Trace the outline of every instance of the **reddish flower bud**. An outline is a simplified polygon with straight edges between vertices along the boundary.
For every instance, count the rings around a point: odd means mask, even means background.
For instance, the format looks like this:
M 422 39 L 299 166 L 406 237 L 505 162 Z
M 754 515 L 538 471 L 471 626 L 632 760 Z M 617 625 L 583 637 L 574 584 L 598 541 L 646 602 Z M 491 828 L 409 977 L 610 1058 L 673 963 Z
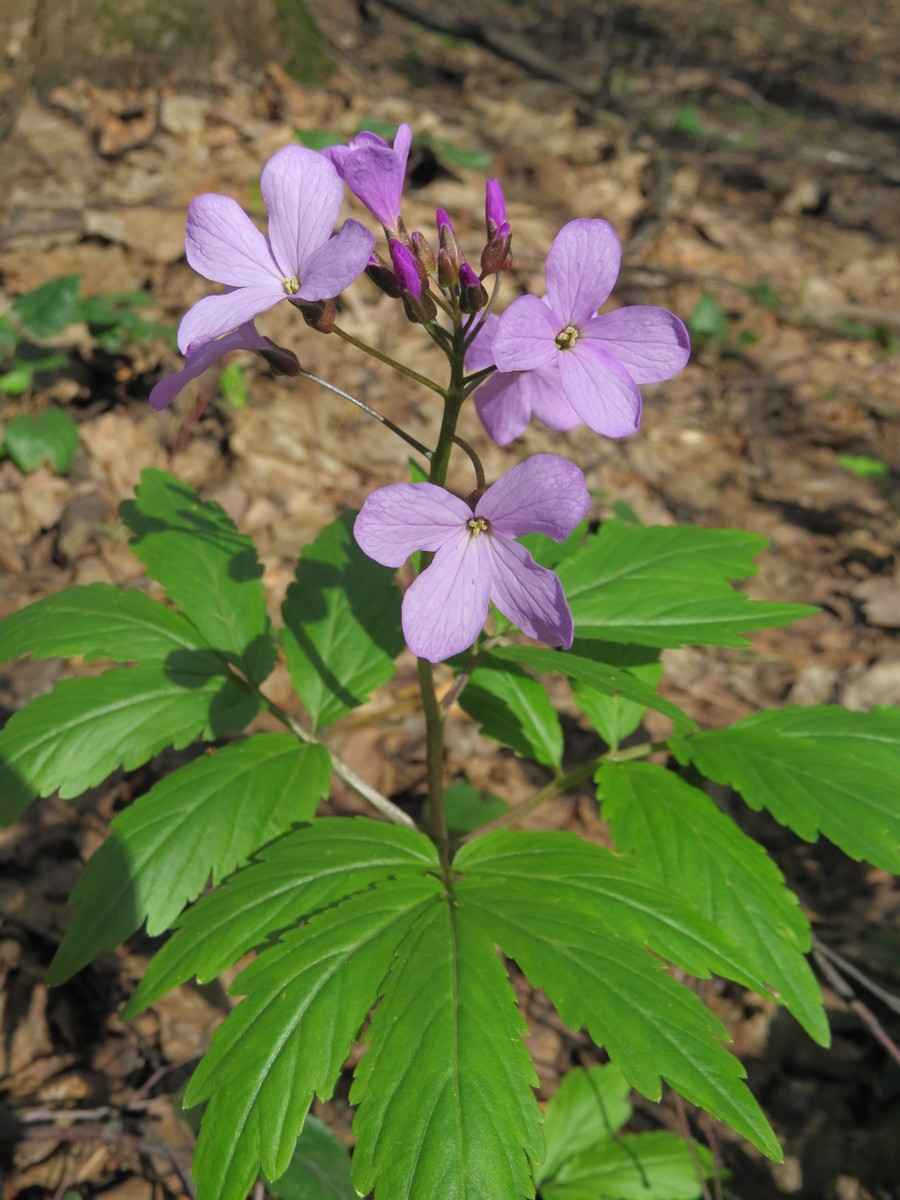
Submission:
M 505 201 L 502 189 L 497 179 L 487 179 L 486 184 L 485 217 L 488 242 L 494 237 L 500 227 L 507 223 Z
M 437 209 L 437 224 L 440 246 L 438 257 L 438 280 L 441 287 L 445 288 L 455 285 L 459 279 L 459 273 L 462 256 L 456 235 L 449 217 L 444 209 Z
M 379 289 L 393 299 L 399 298 L 400 292 L 394 272 L 390 265 L 379 255 L 373 252 L 365 269 L 365 273 Z
M 311 301 L 303 301 L 289 296 L 288 301 L 299 310 L 305 322 L 311 327 L 320 332 L 328 334 L 333 331 L 336 320 L 336 309 L 333 303 L 327 300 Z
M 511 233 L 509 223 L 504 221 L 496 230 L 482 251 L 481 262 L 482 271 L 484 275 L 491 275 L 507 270 L 512 266 L 511 243 Z
M 460 268 L 459 278 L 460 292 L 460 310 L 465 313 L 473 313 L 478 311 L 486 305 L 488 298 L 487 293 L 474 271 L 467 263 L 463 263 Z
M 426 273 L 434 272 L 437 266 L 434 251 L 422 233 L 416 231 L 411 234 L 411 248 L 416 260 Z

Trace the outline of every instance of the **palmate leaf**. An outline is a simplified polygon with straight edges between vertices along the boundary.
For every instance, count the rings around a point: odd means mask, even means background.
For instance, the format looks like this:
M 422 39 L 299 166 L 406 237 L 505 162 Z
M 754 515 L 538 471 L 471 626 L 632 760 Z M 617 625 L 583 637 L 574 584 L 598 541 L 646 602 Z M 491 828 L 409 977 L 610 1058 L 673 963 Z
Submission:
M 612 697 L 620 696 L 670 717 L 677 730 L 696 729 L 692 719 L 675 705 L 659 696 L 652 687 L 628 672 L 571 651 L 554 651 L 532 646 L 513 645 L 494 650 L 493 654 L 502 660 L 511 660 L 545 673 L 561 672 L 570 678 L 587 684 Z
M 567 1162 L 556 1176 L 541 1188 L 542 1200 L 640 1200 L 664 1196 L 666 1200 L 698 1200 L 703 1192 L 703 1177 L 712 1173 L 712 1156 L 706 1148 L 695 1143 L 689 1147 L 687 1141 L 669 1132 L 655 1132 L 636 1135 L 624 1135 L 585 1152 Z
M 347 1149 L 328 1125 L 307 1115 L 288 1170 L 279 1179 L 277 1185 L 269 1183 L 267 1191 L 279 1200 L 357 1200 L 357 1194 L 353 1186 L 350 1171 L 350 1159 Z
M 598 774 L 603 816 L 609 822 L 618 850 L 634 853 L 641 871 L 670 893 L 692 900 L 710 920 L 733 937 L 756 974 L 768 983 L 811 1036 L 821 1044 L 828 1045 L 829 1032 L 818 985 L 804 955 L 811 947 L 809 924 L 773 860 L 703 793 L 660 766 L 639 763 L 605 764 Z
M 520 1035 L 528 1030 L 516 1008 L 515 995 L 495 952 L 489 927 L 472 918 L 473 914 L 442 902 L 431 906 L 399 948 L 384 988 L 384 997 L 366 1035 L 370 1049 L 358 1066 L 350 1100 L 361 1104 L 353 1127 L 358 1139 L 353 1161 L 353 1178 L 360 1195 L 374 1188 L 378 1197 L 417 1200 L 514 1200 L 535 1194 L 527 1158 L 540 1160 L 543 1150 L 539 1111 L 532 1089 L 538 1082 Z
M 27 653 L 36 659 L 81 656 L 88 661 L 107 659 L 120 663 L 137 662 L 143 665 L 162 664 L 176 651 L 200 649 L 205 645 L 194 627 L 182 616 L 134 589 L 123 590 L 104 583 L 97 583 L 87 586 L 70 588 L 47 597 L 5 618 L 0 624 L 0 662 L 7 662 Z
M 729 728 L 677 740 L 672 747 L 681 762 L 692 762 L 705 776 L 736 789 L 753 809 L 767 808 L 774 818 L 808 841 L 814 841 L 820 832 L 853 858 L 864 859 L 886 870 L 900 871 L 900 708 L 882 707 L 863 714 L 835 706 L 792 707 L 750 715 Z
M 182 917 L 174 934 L 153 959 L 124 1011 L 131 1017 L 176 986 L 194 976 L 202 983 L 213 979 L 251 949 L 323 908 L 387 881 L 415 879 L 438 869 L 439 862 L 432 842 L 411 829 L 362 818 L 325 819 L 283 837 L 262 851 L 256 860 L 204 897 Z
M 785 624 L 816 612 L 810 606 L 753 602 L 727 582 L 756 574 L 753 558 L 769 544 L 761 536 L 732 530 L 709 530 L 694 526 L 636 528 L 608 519 L 580 554 L 562 560 L 557 569 L 567 595 L 578 636 L 672 648 L 686 644 L 744 646 L 749 631 Z
M 215 885 L 265 844 L 297 823 L 309 820 L 329 787 L 330 761 L 325 747 L 301 744 L 291 734 L 260 734 L 204 755 L 165 778 L 113 820 L 110 835 L 89 861 L 69 897 L 75 911 L 48 974 L 51 985 L 61 983 L 103 951 L 117 947 L 145 921 L 151 937 L 167 931 L 186 904 L 196 899 L 210 877 Z
M 240 533 L 219 504 L 202 500 L 191 487 L 160 470 L 145 468 L 134 501 L 124 501 L 119 514 L 134 536 L 131 546 L 148 571 L 212 647 L 258 684 L 265 680 L 274 665 L 276 651 L 267 614 L 261 567 L 252 540 Z
M 632 1107 L 628 1099 L 631 1089 L 625 1077 L 612 1065 L 570 1070 L 563 1078 L 545 1110 L 544 1117 L 545 1157 L 534 1177 L 543 1195 L 543 1182 L 555 1176 L 566 1161 L 601 1143 L 612 1141 L 616 1131 L 631 1117 Z
M 547 766 L 559 766 L 562 760 L 563 734 L 558 715 L 542 684 L 514 663 L 501 661 L 490 654 L 480 658 L 459 698 L 460 707 L 482 726 L 483 734 L 496 740 L 519 755 Z
M 327 1100 L 403 937 L 424 911 L 441 904 L 442 883 L 436 877 L 424 876 L 370 889 L 313 918 L 309 924 L 284 935 L 282 941 L 265 951 L 239 977 L 232 990 L 246 997 L 215 1033 L 212 1046 L 193 1076 L 183 1102 L 189 1107 L 208 1100 L 193 1166 L 200 1196 L 222 1200 L 244 1200 L 260 1169 L 274 1181 L 288 1168 L 304 1118 L 314 1095 Z
M 354 512 L 345 512 L 301 552 L 296 581 L 289 586 L 282 610 L 285 626 L 280 635 L 292 680 L 317 729 L 322 728 L 366 701 L 375 689 L 388 681 L 396 671 L 394 660 L 404 646 L 400 623 L 401 595 L 394 582 L 394 572 L 366 557 L 356 544 L 352 532 Z
M 0 822 L 12 823 L 36 796 L 47 796 L 58 790 L 62 798 L 72 797 L 97 784 L 118 766 L 130 770 L 142 765 L 166 746 L 184 747 L 197 737 L 212 739 L 244 726 L 258 711 L 259 701 L 240 680 L 224 671 L 221 660 L 206 649 L 173 651 L 164 665 L 112 669 L 97 677 L 64 680 L 51 693 L 37 698 L 13 716 L 0 734 Z

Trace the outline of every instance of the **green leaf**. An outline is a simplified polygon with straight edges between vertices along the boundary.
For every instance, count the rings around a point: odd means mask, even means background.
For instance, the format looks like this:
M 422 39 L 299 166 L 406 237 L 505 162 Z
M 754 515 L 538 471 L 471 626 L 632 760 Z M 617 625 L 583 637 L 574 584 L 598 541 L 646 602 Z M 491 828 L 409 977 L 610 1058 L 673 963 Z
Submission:
M 34 470 L 45 461 L 56 475 L 62 475 L 67 472 L 78 449 L 79 441 L 78 429 L 74 421 L 61 410 L 49 408 L 35 414 L 22 414 L 10 420 L 5 426 L 4 435 L 6 452 L 20 470 L 27 473 Z
M 440 867 L 436 851 L 429 838 L 408 828 L 361 818 L 321 819 L 313 825 L 282 837 L 260 853 L 257 860 L 198 901 L 180 920 L 178 929 L 152 960 L 124 1010 L 130 1018 L 176 986 L 194 976 L 202 983 L 215 978 L 251 949 L 317 911 L 388 880 L 417 878 Z
M 692 335 L 701 338 L 721 340 L 728 334 L 729 324 L 727 315 L 719 303 L 713 296 L 706 294 L 699 301 L 688 318 L 687 324 Z
M 291 734 L 259 734 L 204 755 L 163 779 L 113 821 L 110 835 L 90 860 L 72 890 L 73 915 L 50 969 L 51 982 L 58 985 L 103 951 L 117 947 L 145 921 L 151 937 L 167 931 L 186 904 L 196 899 L 211 876 L 214 886 L 259 848 L 297 823 L 310 820 L 328 788 L 331 764 L 325 747 L 300 744 Z
M 28 390 L 32 386 L 34 374 L 33 366 L 21 364 L 0 376 L 0 392 L 9 395 L 20 395 Z M 0 447 L 0 452 L 6 453 L 6 447 L 4 443 Z
M 836 460 L 840 466 L 860 478 L 883 478 L 889 475 L 890 469 L 886 462 L 862 455 L 838 455 Z
M 529 551 L 537 562 L 548 569 L 555 570 L 560 562 L 579 551 L 584 544 L 590 522 L 586 519 L 578 524 L 564 541 L 559 542 L 545 535 L 536 533 L 526 535 L 518 539 Z
M 258 684 L 266 678 L 274 665 L 276 650 L 266 609 L 266 598 L 261 579 L 262 572 L 252 540 L 239 532 L 219 504 L 201 500 L 193 489 L 160 470 L 144 469 L 135 500 L 123 502 L 120 508 L 122 519 L 135 536 L 132 542 L 133 551 L 211 646 Z
M 204 648 L 194 627 L 182 616 L 134 589 L 120 589 L 107 584 L 98 583 L 83 587 L 73 587 L 51 595 L 0 621 L 0 663 L 8 662 L 26 653 L 36 659 L 81 656 L 90 661 L 105 659 L 120 662 L 139 662 L 143 665 L 164 664 L 174 652 Z
M 451 837 L 461 837 L 499 817 L 508 810 L 509 804 L 498 796 L 483 793 L 469 783 L 458 783 L 446 787 L 444 795 L 445 814 L 448 826 L 448 831 Z
M 601 920 L 605 929 L 614 931 L 635 945 L 647 946 L 696 977 L 707 977 L 711 971 L 764 991 L 766 985 L 749 969 L 731 936 L 705 917 L 697 906 L 653 883 L 630 862 L 604 848 L 584 841 L 575 835 L 557 831 L 545 833 L 497 830 L 487 833 L 464 846 L 454 859 L 454 868 L 514 889 L 534 886 L 536 895 L 546 896 L 549 903 L 564 905 L 570 911 L 579 910 L 591 921 Z
M 185 747 L 196 737 L 215 738 L 246 724 L 257 713 L 258 701 L 239 680 L 223 673 L 220 660 L 205 650 L 173 652 L 165 665 L 114 669 L 94 678 L 68 679 L 15 714 L 0 734 L 0 823 L 12 823 L 35 796 L 47 796 L 58 790 L 61 798 L 70 798 L 101 782 L 110 772 L 120 766 L 130 770 L 142 765 L 166 746 Z
M 804 955 L 811 947 L 809 924 L 771 857 L 713 804 L 708 796 L 660 766 L 634 763 L 606 764 L 598 774 L 604 814 L 619 850 L 633 853 L 642 872 L 663 888 L 697 904 L 703 913 L 733 938 L 745 960 L 747 971 L 765 980 L 813 1038 L 825 1046 L 830 1038 L 819 987 Z
M 57 278 L 22 296 L 14 303 L 12 311 L 27 331 L 35 337 L 48 338 L 60 333 L 78 319 L 78 296 L 80 285 L 80 275 L 73 274 Z
M 288 1169 L 275 1184 L 268 1183 L 268 1192 L 279 1200 L 357 1200 L 357 1194 L 351 1180 L 349 1155 L 347 1149 L 327 1125 L 308 1114 L 305 1120 Z
M 534 1175 L 541 1194 L 545 1195 L 544 1181 L 553 1179 L 565 1162 L 601 1143 L 610 1142 L 615 1132 L 631 1117 L 632 1107 L 628 1100 L 631 1088 L 621 1072 L 611 1065 L 570 1070 L 562 1079 L 544 1114 L 545 1159 Z M 597 1189 L 595 1197 L 602 1193 Z
M 620 936 L 580 904 L 568 904 L 565 889 L 551 888 L 539 870 L 528 880 L 479 878 L 469 864 L 467 877 L 456 886 L 457 902 L 478 918 L 506 955 L 514 958 L 532 984 L 543 989 L 570 1030 L 585 1027 L 635 1089 L 654 1101 L 661 1096 L 662 1078 L 687 1099 L 727 1122 L 771 1158 L 781 1160 L 780 1146 L 751 1094 L 742 1083 L 744 1067 L 719 1044 L 728 1032 L 690 990 L 675 982 L 639 945 Z
M 675 705 L 659 696 L 654 689 L 632 674 L 582 656 L 572 651 L 558 651 L 529 646 L 514 645 L 492 650 L 494 657 L 519 663 L 547 674 L 558 672 L 587 684 L 609 696 L 629 699 L 646 708 L 651 708 L 670 717 L 676 729 L 696 729 L 695 722 Z
M 297 1138 L 313 1096 L 329 1099 L 340 1071 L 403 938 L 421 914 L 442 905 L 443 882 L 433 877 L 420 877 L 373 888 L 323 912 L 267 949 L 239 976 L 231 990 L 246 997 L 215 1032 L 211 1048 L 196 1070 L 185 1096 L 186 1107 L 207 1101 L 193 1166 L 200 1195 L 221 1200 L 244 1200 L 260 1169 L 276 1182 L 289 1166 Z
M 695 644 L 745 646 L 748 631 L 784 624 L 817 611 L 805 605 L 754 602 L 732 588 L 728 581 L 756 574 L 753 558 L 768 544 L 763 537 L 734 530 L 709 530 L 694 526 L 654 526 L 638 529 L 608 519 L 583 552 L 560 563 L 558 570 L 572 611 L 578 636 L 662 647 Z
M 563 736 L 557 713 L 546 693 L 544 686 L 513 662 L 500 662 L 493 653 L 480 658 L 459 698 L 460 707 L 482 726 L 482 733 L 508 747 L 520 756 L 533 759 L 546 766 L 559 766 L 562 760 Z
M 324 727 L 366 701 L 374 690 L 392 678 L 396 670 L 394 659 L 404 645 L 400 624 L 401 595 L 394 583 L 394 572 L 370 560 L 356 544 L 351 531 L 355 514 L 348 511 L 326 528 L 301 553 L 295 582 L 290 585 L 282 610 L 285 626 L 281 636 L 292 680 L 317 729 Z
M 352 1163 L 354 1181 L 360 1195 L 374 1189 L 379 1196 L 424 1200 L 489 1197 L 493 1200 L 517 1200 L 534 1194 L 528 1158 L 540 1160 L 543 1151 L 539 1111 L 532 1090 L 538 1081 L 520 1036 L 528 1030 L 517 1009 L 514 994 L 495 951 L 489 926 L 451 904 L 433 905 L 400 946 L 384 986 L 384 998 L 367 1031 L 368 1051 L 357 1069 L 350 1099 L 360 1105 L 354 1125 L 358 1140 Z
M 820 832 L 854 859 L 864 859 L 885 870 L 900 871 L 900 708 L 881 707 L 865 713 L 834 706 L 790 707 L 750 715 L 729 728 L 677 740 L 672 747 L 681 762 L 693 762 L 705 776 L 735 788 L 753 809 L 767 808 L 777 821 L 788 826 L 804 840 L 815 841 Z
M 703 1177 L 707 1177 L 714 1171 L 711 1153 L 696 1142 L 689 1146 L 685 1140 L 670 1132 L 653 1132 L 636 1135 L 625 1135 L 587 1151 L 566 1163 L 557 1177 L 542 1188 L 542 1200 L 644 1200 L 661 1196 L 669 1200 L 699 1200 L 703 1192 Z
M 326 129 L 309 129 L 295 128 L 295 135 L 301 144 L 313 150 L 321 150 L 334 145 L 341 144 L 344 140 L 340 134 Z
M 227 403 L 234 408 L 242 408 L 247 403 L 250 394 L 244 370 L 238 362 L 232 362 L 220 371 L 218 381 L 220 392 Z
M 588 720 L 610 747 L 617 748 L 621 742 L 638 728 L 647 710 L 647 706 L 625 698 L 620 693 L 612 696 L 573 679 L 572 686 L 575 701 Z M 627 669 L 637 680 L 655 691 L 662 677 L 663 667 L 659 660 L 649 663 L 632 666 Z

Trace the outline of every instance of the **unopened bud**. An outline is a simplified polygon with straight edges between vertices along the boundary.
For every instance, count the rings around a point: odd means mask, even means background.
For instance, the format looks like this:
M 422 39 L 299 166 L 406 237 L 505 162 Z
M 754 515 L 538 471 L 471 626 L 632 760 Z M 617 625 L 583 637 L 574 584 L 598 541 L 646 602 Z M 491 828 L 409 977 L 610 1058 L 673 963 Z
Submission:
M 436 269 L 436 259 L 433 249 L 422 233 L 415 231 L 411 236 L 411 246 L 412 252 L 421 268 L 427 273 L 433 273 Z
M 463 263 L 460 268 L 459 276 L 460 296 L 460 310 L 464 313 L 472 313 L 480 311 L 487 303 L 488 296 L 478 277 L 468 263 Z
M 295 376 L 301 371 L 301 365 L 297 356 L 293 351 L 279 346 L 267 337 L 263 338 L 270 348 L 257 351 L 258 355 L 266 361 L 276 375 L 287 376 Z
M 487 179 L 486 184 L 485 207 L 486 233 L 489 242 L 497 233 L 500 227 L 507 223 L 505 201 L 502 189 L 497 179 Z
M 411 250 L 399 240 L 391 239 L 389 245 L 394 271 L 401 295 L 405 296 L 409 295 L 417 302 L 421 300 L 423 283 L 422 271 Z
M 383 260 L 379 254 L 373 252 L 365 269 L 365 273 L 379 289 L 393 299 L 399 298 L 400 292 L 394 272 L 390 265 Z
M 289 302 L 295 306 L 300 312 L 307 324 L 319 332 L 328 334 L 333 331 L 336 320 L 336 309 L 333 303 L 327 300 L 307 301 L 289 297 Z
M 455 285 L 459 279 L 459 273 L 462 256 L 456 235 L 449 217 L 444 209 L 437 209 L 437 224 L 440 246 L 438 257 L 438 281 L 441 287 L 445 288 Z
M 512 265 L 511 244 L 511 233 L 509 223 L 503 222 L 489 239 L 482 252 L 481 259 L 482 271 L 484 275 L 492 275 L 510 269 Z

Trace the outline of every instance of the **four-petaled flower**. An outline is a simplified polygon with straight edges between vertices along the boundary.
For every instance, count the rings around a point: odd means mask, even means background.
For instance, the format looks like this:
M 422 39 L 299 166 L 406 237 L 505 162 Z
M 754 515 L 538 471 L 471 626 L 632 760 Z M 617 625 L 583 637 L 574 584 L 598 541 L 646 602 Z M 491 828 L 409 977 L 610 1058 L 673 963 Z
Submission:
M 189 264 L 203 277 L 228 285 L 225 294 L 202 298 L 185 314 L 178 332 L 178 346 L 186 356 L 220 335 L 241 326 L 285 298 L 312 301 L 334 298 L 364 271 L 374 246 L 374 237 L 359 221 L 347 220 L 336 235 L 333 231 L 343 197 L 343 185 L 334 167 L 318 152 L 290 145 L 277 152 L 262 169 L 261 189 L 269 214 L 269 235 L 266 239 L 232 197 L 208 193 L 195 198 L 189 206 L 186 234 L 186 253 Z
M 188 349 L 183 369 L 162 378 L 151 391 L 149 401 L 152 408 L 161 410 L 167 407 L 188 383 L 203 373 L 215 362 L 226 354 L 238 350 L 250 350 L 265 358 L 278 374 L 293 375 L 298 373 L 300 365 L 295 354 L 259 334 L 254 324 L 250 321 L 224 336 Z
M 429 483 L 399 483 L 378 489 L 367 498 L 355 522 L 354 535 L 363 552 L 385 566 L 398 567 L 417 549 L 434 553 L 434 559 L 409 587 L 402 603 L 402 625 L 407 645 L 415 655 L 433 662 L 443 661 L 471 646 L 486 620 L 490 601 L 526 634 L 556 646 L 570 647 L 573 637 L 573 620 L 557 575 L 536 563 L 529 552 L 513 539 L 534 531 L 560 541 L 564 540 L 588 511 L 589 497 L 581 470 L 560 456 L 545 454 L 524 460 L 486 490 L 473 508 L 452 493 Z
M 608 298 L 618 274 L 622 247 L 609 223 L 598 219 L 577 219 L 565 225 L 554 240 L 546 262 L 546 298 L 527 295 L 515 300 L 495 325 L 490 353 L 500 375 L 491 378 L 491 398 L 496 411 L 508 406 L 520 415 L 523 402 L 537 415 L 539 408 L 546 412 L 564 400 L 555 428 L 570 428 L 570 409 L 593 430 L 610 437 L 624 437 L 637 431 L 641 412 L 640 384 L 668 380 L 685 366 L 690 352 L 688 333 L 680 320 L 664 309 L 646 306 L 625 307 L 599 316 L 596 311 Z M 504 413 L 497 426 L 515 427 L 518 421 Z M 520 377 L 521 372 L 535 373 L 527 382 Z
M 340 176 L 353 193 L 381 223 L 392 237 L 398 236 L 400 225 L 401 203 L 412 133 L 410 126 L 404 123 L 399 126 L 392 147 L 381 137 L 369 131 L 361 131 L 348 145 L 327 147 L 321 153 L 333 163 Z

